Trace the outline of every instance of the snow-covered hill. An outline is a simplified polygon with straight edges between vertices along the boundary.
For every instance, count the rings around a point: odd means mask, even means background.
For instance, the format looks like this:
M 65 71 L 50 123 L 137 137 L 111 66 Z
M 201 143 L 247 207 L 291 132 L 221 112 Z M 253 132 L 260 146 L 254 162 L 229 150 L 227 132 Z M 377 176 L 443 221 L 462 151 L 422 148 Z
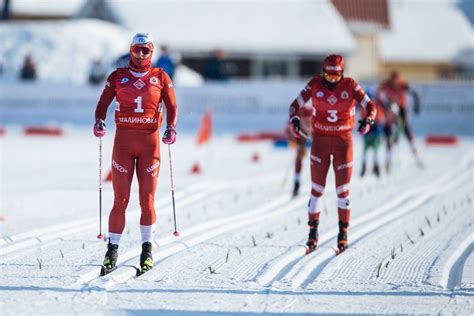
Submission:
M 0 298 L 2 314 L 103 314 L 111 312 L 122 314 L 204 315 L 261 314 L 351 314 L 453 314 L 468 315 L 473 312 L 474 279 L 473 234 L 473 139 L 463 138 L 458 147 L 428 147 L 418 140 L 426 169 L 417 169 L 405 142 L 399 145 L 395 157 L 396 168 L 391 175 L 359 177 L 361 139 L 355 140 L 355 167 L 351 191 L 353 217 L 349 233 L 350 249 L 335 258 L 333 248 L 336 243 L 337 212 L 333 177 L 328 181 L 327 190 L 323 199 L 319 250 L 305 257 L 303 245 L 306 239 L 306 204 L 310 185 L 308 160 L 304 162 L 303 193 L 295 199 L 290 199 L 292 151 L 274 148 L 270 143 L 246 144 L 236 142 L 230 137 L 216 137 L 208 149 L 197 151 L 191 137 L 179 135 L 178 142 L 172 146 L 180 238 L 173 237 L 171 198 L 169 190 L 168 158 L 164 147 L 156 204 L 158 221 L 154 252 L 155 268 L 139 278 L 134 277 L 140 249 L 138 196 L 135 182 L 127 217 L 127 225 L 119 251 L 119 268 L 108 276 L 99 278 L 99 267 L 106 249 L 104 242 L 96 239 L 98 231 L 98 142 L 87 128 L 68 128 L 63 138 L 42 138 L 26 137 L 13 128 L 0 140 L 2 180 L 0 214 Z M 106 219 L 113 200 L 112 186 L 106 183 L 103 194 Z M 104 161 L 109 162 L 113 137 L 109 133 L 104 142 Z M 191 165 L 200 158 L 204 172 L 201 176 L 189 175 Z M 260 163 L 252 162 L 251 155 L 259 153 Z

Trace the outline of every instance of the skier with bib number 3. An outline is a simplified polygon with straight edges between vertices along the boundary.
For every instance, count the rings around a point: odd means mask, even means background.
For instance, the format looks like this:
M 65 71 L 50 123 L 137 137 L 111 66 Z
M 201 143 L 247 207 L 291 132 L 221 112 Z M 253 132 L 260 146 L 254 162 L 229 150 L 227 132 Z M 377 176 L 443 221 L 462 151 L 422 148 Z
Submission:
M 366 110 L 366 116 L 359 121 L 358 132 L 363 135 L 367 133 L 374 121 L 376 110 L 375 105 L 361 88 L 359 84 L 351 78 L 343 76 L 344 68 L 344 58 L 339 55 L 328 55 L 323 62 L 323 74 L 313 77 L 289 107 L 289 117 L 295 137 L 299 137 L 298 134 L 300 127 L 299 109 L 309 103 L 312 107 L 312 126 L 313 140 L 310 159 L 312 186 L 308 207 L 308 215 L 309 235 L 307 243 L 307 253 L 314 251 L 318 243 L 318 228 L 320 217 L 320 211 L 318 207 L 318 203 L 324 192 L 327 174 L 332 160 L 333 169 L 335 173 L 336 189 L 338 200 L 339 233 L 337 237 L 337 247 L 336 254 L 343 252 L 348 246 L 348 238 L 347 233 L 350 220 L 350 211 L 349 186 L 351 178 L 353 161 L 352 148 L 352 132 L 355 122 L 355 103 L 357 102 Z
M 139 200 L 141 209 L 140 226 L 142 245 L 142 250 L 140 258 L 140 266 L 141 272 L 145 272 L 153 267 L 152 244 L 156 215 L 154 205 L 154 198 L 160 167 L 160 157 L 159 132 L 162 122 L 162 103 L 166 109 L 166 129 L 161 140 L 166 144 L 173 144 L 176 139 L 177 107 L 172 83 L 170 77 L 160 68 L 152 68 L 151 61 L 154 49 L 153 39 L 149 33 L 138 33 L 133 37 L 130 47 L 130 58 L 127 68 L 118 68 L 109 75 L 95 112 L 95 123 L 93 129 L 95 137 L 103 137 L 106 132 L 105 121 L 108 107 L 114 98 L 116 98 L 115 120 L 116 128 L 112 157 L 112 181 L 114 192 L 114 202 L 109 218 L 108 249 L 106 253 L 100 275 L 104 275 L 115 269 L 117 263 L 119 242 L 125 226 L 125 213 L 129 200 L 131 184 L 135 170 L 136 171 L 139 189 Z

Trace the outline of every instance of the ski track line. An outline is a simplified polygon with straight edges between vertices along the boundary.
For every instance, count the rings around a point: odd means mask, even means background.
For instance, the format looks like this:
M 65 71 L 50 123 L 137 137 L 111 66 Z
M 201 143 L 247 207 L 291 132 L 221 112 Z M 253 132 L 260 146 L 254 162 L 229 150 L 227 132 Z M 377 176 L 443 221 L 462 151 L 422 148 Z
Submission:
M 245 225 L 253 224 L 262 220 L 282 214 L 301 207 L 304 203 L 305 197 L 298 198 L 299 203 L 293 203 L 296 201 L 286 197 L 280 197 L 273 201 L 256 208 L 243 214 L 217 220 L 209 222 L 205 224 L 194 227 L 182 233 L 183 238 L 169 237 L 163 239 L 159 244 L 162 248 L 154 255 L 156 263 L 179 252 L 195 246 L 199 244 L 231 230 L 237 229 Z M 137 248 L 119 257 L 123 260 L 117 265 L 118 269 L 108 275 L 97 280 L 98 271 L 92 271 L 83 276 L 74 284 L 87 284 L 82 288 L 97 287 L 103 287 L 109 289 L 116 284 L 124 283 L 130 279 L 135 275 L 135 269 L 120 269 L 119 265 L 122 266 L 131 266 L 133 261 L 139 256 L 141 249 Z M 94 278 L 96 280 L 98 284 L 94 284 Z M 146 274 L 151 275 L 152 270 Z
M 368 224 L 364 225 L 358 230 L 353 233 L 352 241 L 352 245 L 357 243 L 380 228 L 387 223 L 402 217 L 432 198 L 436 194 L 447 191 L 458 183 L 464 182 L 466 180 L 460 177 L 447 184 L 441 189 L 437 190 L 435 186 L 427 192 L 401 206 L 398 210 L 389 213 L 382 217 L 370 222 L 363 222 Z M 302 266 L 295 275 L 294 277 L 289 280 L 292 287 L 305 287 L 313 282 L 324 268 L 334 257 L 334 251 L 326 251 L 311 259 Z
M 291 284 L 295 287 L 300 286 L 311 274 L 317 276 L 322 269 L 334 256 L 334 250 L 328 250 L 321 252 L 317 252 L 317 257 L 309 259 L 302 253 L 298 253 L 296 249 L 288 253 L 281 256 L 260 275 L 256 279 L 261 285 L 268 286 L 278 280 L 283 280 L 282 275 L 288 275 L 288 281 L 292 280 Z M 369 223 L 372 219 L 399 207 L 406 208 L 406 203 L 413 197 L 420 193 L 424 192 L 426 188 L 435 187 L 435 183 L 439 183 L 445 185 L 444 181 L 448 180 L 452 175 L 441 177 L 427 185 L 417 188 L 413 191 L 406 191 L 397 198 L 390 201 L 379 209 L 375 209 L 361 216 L 354 220 L 351 226 L 353 228 L 365 223 Z M 339 229 L 334 229 L 320 236 L 320 248 L 337 235 Z M 426 194 L 421 198 L 416 199 L 414 204 L 408 211 L 412 208 L 418 206 L 431 196 Z M 317 263 L 321 266 L 321 270 L 313 271 Z M 365 230 L 361 238 L 370 232 Z M 465 161 L 470 162 L 470 159 L 464 159 Z M 377 227 L 372 224 L 368 227 Z M 392 211 L 390 218 L 394 217 Z M 305 261 L 310 261 L 306 265 Z M 399 210 L 396 214 L 400 214 Z
M 304 245 L 292 245 L 288 251 L 270 261 L 263 267 L 262 272 L 258 273 L 252 280 L 266 286 L 270 285 L 274 281 L 282 278 L 291 268 L 296 262 L 302 258 L 302 249 L 304 249 Z M 389 199 L 394 207 L 399 204 L 401 204 L 406 200 L 410 198 L 410 193 L 406 191 L 403 195 L 394 196 L 389 192 Z M 356 196 L 364 191 L 358 190 L 361 186 L 357 186 L 353 191 L 352 195 Z M 379 183 L 379 188 L 381 184 L 384 187 L 389 184 L 387 178 L 385 182 Z M 329 234 L 333 235 L 337 234 L 338 230 L 332 230 Z M 335 192 L 327 191 L 324 196 L 327 196 Z M 353 226 L 358 223 L 358 218 L 350 225 Z M 305 244 L 306 239 L 299 241 L 299 244 Z M 380 197 L 380 202 L 388 199 Z M 363 216 L 370 215 L 370 212 L 360 215 Z M 374 210 L 373 213 L 378 213 L 380 210 Z M 320 241 L 326 237 L 320 236 Z M 374 185 L 378 183 L 374 183 L 371 182 L 370 185 Z M 378 192 L 377 187 L 373 192 Z M 386 207 L 392 207 L 391 205 L 385 206 Z M 319 246 L 319 249 L 324 247 Z M 366 187 L 367 183 L 365 183 Z
M 50 242 L 60 238 L 66 235 L 76 234 L 87 230 L 97 228 L 97 219 L 89 219 L 76 222 L 70 222 L 29 232 L 13 236 L 12 240 L 19 240 L 16 242 L 12 242 L 7 246 L 0 249 L 0 257 L 3 257 L 11 253 L 38 245 L 39 244 L 44 245 L 48 242 Z M 205 184 L 197 184 L 194 188 L 184 189 L 185 192 L 179 194 L 178 196 L 186 196 L 186 198 L 180 199 L 179 202 L 180 207 L 191 204 L 214 192 L 223 190 L 223 186 L 218 189 L 210 187 L 206 189 Z M 172 203 L 171 202 L 168 196 L 157 201 L 156 207 L 159 208 L 167 206 Z M 137 210 L 130 212 L 130 221 L 140 216 L 141 212 Z
M 453 253 L 452 253 L 444 264 L 442 272 L 441 277 L 438 283 L 443 289 L 447 289 L 452 290 L 457 286 L 459 286 L 462 278 L 463 268 L 466 261 L 469 255 L 473 252 L 474 248 L 474 234 L 471 233 L 464 241 L 460 243 Z
M 350 280 L 363 283 L 369 280 L 379 284 L 396 284 L 400 286 L 422 286 L 431 262 L 440 254 L 440 247 L 449 234 L 444 227 L 459 227 L 463 219 L 455 214 L 444 220 L 442 225 L 434 225 L 432 229 L 425 230 L 426 235 L 423 239 L 415 238 L 418 242 L 414 245 L 407 239 L 404 232 L 411 231 L 410 235 L 415 236 L 419 233 L 419 228 L 426 224 L 423 217 L 426 217 L 426 212 L 421 213 L 412 213 L 415 219 L 406 216 L 398 219 L 396 223 L 391 223 L 389 231 L 379 231 L 372 236 L 371 240 L 377 240 L 376 245 L 368 241 L 357 248 L 353 248 L 351 253 L 342 257 L 338 264 L 327 266 L 319 275 L 317 281 L 324 282 L 330 280 L 334 282 Z M 433 205 L 440 205 L 446 198 L 439 196 L 423 207 L 420 211 L 431 210 L 431 217 L 435 216 L 436 211 L 433 211 Z M 380 276 L 376 278 L 377 266 L 381 263 L 385 263 L 390 261 L 390 265 Z M 369 253 L 375 254 L 386 253 L 385 257 L 371 256 L 365 260 L 360 260 L 360 256 Z M 383 240 L 385 236 L 395 236 L 399 238 L 393 238 L 387 243 L 380 243 L 379 240 Z M 391 260 L 391 249 L 395 249 L 397 259 L 400 255 L 400 260 Z M 400 244 L 405 248 L 404 252 L 400 253 Z M 401 224 L 404 226 L 404 231 L 400 231 Z M 314 289 L 314 282 L 310 287 Z

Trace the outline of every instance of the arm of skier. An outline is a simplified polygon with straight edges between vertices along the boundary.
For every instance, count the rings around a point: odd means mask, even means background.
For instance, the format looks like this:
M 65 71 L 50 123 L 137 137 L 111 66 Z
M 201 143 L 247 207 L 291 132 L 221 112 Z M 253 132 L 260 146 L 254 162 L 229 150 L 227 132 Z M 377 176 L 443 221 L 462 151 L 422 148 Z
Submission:
M 172 82 L 168 74 L 164 73 L 164 75 L 162 95 L 162 99 L 166 108 L 166 120 L 167 124 L 166 129 L 163 135 L 162 140 L 165 144 L 173 144 L 176 140 L 176 128 L 178 112 L 175 95 Z
M 370 126 L 374 123 L 374 121 L 376 114 L 376 107 L 369 97 L 360 86 L 360 85 L 353 81 L 353 85 L 354 97 L 355 99 L 366 112 L 366 117 L 359 121 L 359 125 L 358 130 L 360 134 L 366 134 L 370 130 Z
M 298 95 L 295 100 L 294 99 L 289 108 L 289 120 L 292 125 L 292 132 L 295 137 L 299 138 L 300 126 L 300 118 L 298 114 L 301 108 L 303 108 L 306 103 L 310 100 L 312 96 L 311 89 L 314 79 L 312 79 Z
M 93 130 L 96 137 L 101 137 L 105 136 L 106 130 L 105 120 L 106 118 L 107 110 L 110 104 L 115 97 L 115 87 L 116 71 L 113 71 L 109 76 L 106 81 L 105 86 L 98 102 L 95 113 L 95 121 Z

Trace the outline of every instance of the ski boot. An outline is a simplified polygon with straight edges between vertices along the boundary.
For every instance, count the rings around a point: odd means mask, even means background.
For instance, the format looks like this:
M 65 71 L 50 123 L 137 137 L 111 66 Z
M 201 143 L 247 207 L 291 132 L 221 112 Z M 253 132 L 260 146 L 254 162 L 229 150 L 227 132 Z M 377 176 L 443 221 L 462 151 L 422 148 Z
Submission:
M 115 270 L 118 256 L 118 246 L 119 245 L 115 244 L 108 243 L 107 248 L 108 246 L 108 249 L 106 253 L 104 258 L 103 265 L 102 264 L 100 275 L 103 276 Z
M 338 241 L 336 255 L 340 254 L 348 248 L 347 233 L 349 223 L 340 221 L 339 224 L 339 232 L 337 240 Z
M 374 164 L 373 171 L 375 175 L 379 178 L 380 176 L 380 169 L 378 164 L 376 164 L 378 163 Z
M 362 165 L 361 174 L 360 172 L 360 177 L 364 177 L 366 170 L 366 165 L 364 162 Z
M 294 186 L 292 196 L 295 197 L 299 194 L 300 183 L 299 181 L 295 181 L 294 184 Z
M 142 251 L 140 257 L 140 271 L 137 270 L 137 276 L 138 276 L 148 271 L 153 267 L 152 246 L 151 242 L 144 242 L 142 245 Z
M 308 221 L 309 231 L 308 240 L 306 244 L 307 248 L 306 250 L 306 254 L 308 254 L 312 252 L 317 248 L 318 238 L 319 237 L 318 232 L 318 228 L 319 222 L 318 220 Z

